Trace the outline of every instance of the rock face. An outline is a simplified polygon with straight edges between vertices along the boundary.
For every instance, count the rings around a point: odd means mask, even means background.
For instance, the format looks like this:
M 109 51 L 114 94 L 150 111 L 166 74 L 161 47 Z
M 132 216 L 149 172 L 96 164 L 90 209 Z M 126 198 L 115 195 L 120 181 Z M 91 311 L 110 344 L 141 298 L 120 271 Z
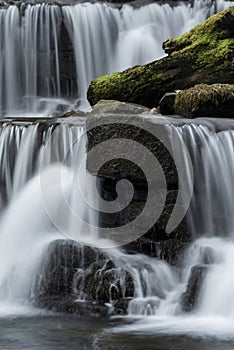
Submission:
M 168 56 L 158 61 L 142 66 L 138 66 L 121 72 L 115 73 L 101 77 L 91 82 L 88 91 L 88 96 L 89 102 L 93 105 L 101 99 L 113 99 L 121 101 L 136 103 L 152 108 L 158 105 L 159 101 L 165 93 L 186 89 L 201 83 L 209 84 L 220 83 L 232 84 L 234 80 L 234 6 L 209 18 L 200 25 L 178 38 L 166 41 L 163 46 Z
M 56 240 L 50 244 L 42 270 L 36 300 L 37 305 L 56 311 L 66 312 L 80 314 L 88 316 L 106 316 L 109 314 L 123 314 L 127 312 L 128 302 L 134 295 L 134 286 L 132 277 L 127 271 L 115 266 L 114 262 L 108 254 L 100 250 L 88 246 L 84 246 L 70 240 Z M 111 309 L 106 305 L 112 303 Z
M 127 250 L 144 253 L 167 261 L 173 264 L 179 264 L 182 253 L 190 240 L 191 236 L 184 219 L 170 231 L 166 230 L 176 206 L 182 213 L 184 208 L 184 201 L 177 202 L 179 197 L 178 174 L 178 168 L 182 168 L 173 157 L 172 150 L 178 140 L 174 138 L 172 147 L 169 124 L 161 122 L 160 117 L 156 118 L 148 114 L 148 110 L 131 104 L 109 101 L 102 101 L 87 118 L 86 124 L 88 132 L 88 147 L 87 170 L 93 175 L 97 176 L 97 186 L 101 198 L 111 205 L 116 200 L 119 210 L 111 212 L 104 209 L 99 212 L 99 224 L 101 228 L 115 229 L 119 233 L 127 224 L 129 227 L 121 242 Z M 122 180 L 128 181 L 133 187 L 133 193 L 131 197 L 126 183 L 121 183 Z M 146 205 L 151 201 L 150 207 Z M 103 148 L 97 148 L 104 144 Z M 153 191 L 153 201 L 151 196 Z

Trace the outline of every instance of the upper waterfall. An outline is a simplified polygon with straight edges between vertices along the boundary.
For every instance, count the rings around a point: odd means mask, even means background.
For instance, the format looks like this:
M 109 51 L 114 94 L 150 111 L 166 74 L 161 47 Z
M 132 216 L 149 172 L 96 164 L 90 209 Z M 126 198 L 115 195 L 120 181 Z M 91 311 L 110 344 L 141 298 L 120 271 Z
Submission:
M 231 5 L 231 1 L 219 0 L 216 5 L 209 0 L 196 0 L 193 5 L 181 2 L 175 6 L 153 3 L 136 8 L 131 5 L 126 4 L 120 8 L 104 3 L 89 3 L 61 6 L 42 3 L 33 5 L 29 4 L 13 5 L 0 9 L 0 58 L 0 114 L 5 115 L 28 114 L 33 115 L 37 113 L 50 115 L 54 113 L 60 113 L 68 108 L 73 103 L 80 108 L 86 108 L 88 104 L 86 98 L 86 90 L 91 80 L 97 77 L 114 71 L 118 71 L 137 64 L 144 64 L 163 56 L 162 41 L 177 36 L 206 19 L 216 11 L 220 11 Z

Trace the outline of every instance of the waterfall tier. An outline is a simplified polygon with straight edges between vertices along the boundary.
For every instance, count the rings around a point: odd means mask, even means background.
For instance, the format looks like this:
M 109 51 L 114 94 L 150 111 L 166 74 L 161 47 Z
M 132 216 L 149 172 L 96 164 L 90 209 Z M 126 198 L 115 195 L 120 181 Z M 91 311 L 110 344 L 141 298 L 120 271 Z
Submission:
M 15 300 L 39 297 L 40 304 L 54 307 L 53 298 L 69 297 L 77 306 L 81 300 L 89 302 L 94 298 L 97 302 L 105 300 L 108 305 L 108 312 L 113 312 L 113 307 L 123 311 L 129 302 L 128 310 L 129 316 L 139 316 L 172 317 L 176 319 L 189 311 L 195 312 L 197 317 L 224 317 L 232 320 L 232 273 L 230 269 L 233 249 L 232 186 L 233 168 L 230 161 L 234 145 L 233 130 L 214 131 L 219 127 L 212 122 L 182 123 L 178 126 L 167 118 L 164 126 L 171 135 L 172 142 L 177 137 L 183 140 L 192 161 L 194 176 L 194 193 L 191 204 L 188 219 L 194 234 L 198 236 L 188 250 L 180 272 L 163 261 L 138 254 L 129 254 L 119 249 L 101 249 L 86 246 L 88 241 L 94 246 L 99 239 L 96 232 L 90 232 L 88 237 L 82 226 L 74 225 L 70 215 L 64 210 L 63 201 L 70 200 L 72 205 L 78 206 L 79 215 L 87 218 L 87 209 L 83 208 L 82 202 L 78 201 L 79 192 L 74 191 L 73 168 L 79 165 L 85 151 L 79 139 L 85 127 L 65 124 L 43 128 L 43 124 L 24 126 L 3 124 L 0 137 L 2 173 L 1 182 L 6 184 L 5 199 L 10 203 L 1 217 L 0 233 L 1 253 L 0 293 L 1 299 Z M 65 228 L 74 227 L 79 234 L 80 243 L 73 243 L 72 251 L 59 231 L 59 224 L 63 223 Z M 61 197 L 56 178 L 62 170 L 62 174 L 60 178 L 65 197 Z M 217 278 L 222 278 L 222 287 L 214 288 Z M 92 284 L 94 289 L 90 289 L 90 281 L 96 273 L 99 277 Z M 184 158 L 184 169 L 191 169 L 186 164 L 188 158 Z M 56 215 L 51 223 L 51 207 Z M 100 290 L 103 280 L 107 289 Z M 7 146 L 15 152 L 6 153 Z M 72 193 L 76 193 L 76 202 L 73 201 Z M 44 173 L 47 183 L 42 184 Z M 85 183 L 83 187 L 89 188 L 91 184 Z M 225 295 L 229 307 L 221 296 Z M 176 151 L 175 157 L 184 153 Z M 118 297 L 125 306 L 118 304 Z M 59 260 L 62 265 L 55 269 Z M 58 238 L 66 243 L 59 244 Z M 197 181 L 202 176 L 203 182 Z M 8 157 L 15 153 L 15 157 Z M 188 178 L 192 174 L 187 172 Z

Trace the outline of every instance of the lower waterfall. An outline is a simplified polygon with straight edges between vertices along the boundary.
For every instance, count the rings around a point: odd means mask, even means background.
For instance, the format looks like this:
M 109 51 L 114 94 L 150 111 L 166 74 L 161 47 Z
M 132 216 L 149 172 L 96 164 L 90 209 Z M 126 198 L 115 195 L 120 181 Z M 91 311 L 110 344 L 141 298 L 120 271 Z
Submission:
M 188 218 L 195 239 L 188 249 L 180 270 L 161 260 L 152 258 L 139 254 L 129 254 L 117 248 L 101 249 L 115 264 L 115 278 L 125 291 L 126 272 L 132 276 L 134 284 L 134 296 L 128 305 L 128 317 L 138 319 L 137 323 L 118 330 L 124 332 L 136 329 L 149 332 L 161 332 L 181 333 L 185 332 L 192 333 L 227 335 L 233 336 L 232 323 L 234 317 L 232 264 L 234 251 L 232 210 L 233 206 L 233 190 L 232 181 L 234 169 L 230 162 L 234 144 L 234 132 L 230 130 L 217 131 L 211 122 L 207 123 L 203 120 L 203 125 L 198 122 L 178 126 L 168 123 L 168 130 L 183 139 L 192 160 L 195 178 L 204 180 L 194 182 L 194 194 L 190 208 Z M 64 237 L 48 215 L 50 205 L 58 216 L 56 220 L 68 228 L 70 217 L 63 208 L 64 199 L 73 201 L 71 195 L 74 190 L 74 164 L 80 164 L 79 158 L 85 157 L 82 142 L 77 142 L 85 130 L 81 122 L 80 126 L 60 125 L 43 129 L 43 125 L 20 126 L 3 124 L 0 136 L 0 157 L 2 166 L 1 183 L 7 183 L 7 190 L 2 196 L 3 212 L 0 225 L 0 298 L 1 302 L 24 303 L 33 299 L 40 287 L 40 272 L 43 267 L 42 263 L 51 242 Z M 81 244 L 94 243 L 98 239 L 98 231 L 91 232 L 88 241 L 81 228 L 80 236 Z M 46 197 L 47 203 L 43 202 L 43 190 L 40 182 L 45 172 L 48 180 Z M 61 174 L 63 194 L 63 198 L 55 180 L 57 173 Z M 79 215 L 87 218 L 87 209 L 82 208 L 82 202 L 78 202 Z M 14 149 L 15 159 L 10 158 L 12 153 L 6 151 L 6 147 Z M 82 300 L 82 282 L 76 292 Z M 191 282 L 197 291 L 195 297 L 191 295 Z M 97 224 L 95 217 L 91 217 L 92 224 Z M 78 146 L 79 153 L 74 152 L 74 145 Z M 83 276 L 90 271 L 82 271 Z M 53 142 L 49 142 L 53 133 Z M 59 140 L 63 138 L 62 147 Z M 111 308 L 111 296 L 109 302 Z

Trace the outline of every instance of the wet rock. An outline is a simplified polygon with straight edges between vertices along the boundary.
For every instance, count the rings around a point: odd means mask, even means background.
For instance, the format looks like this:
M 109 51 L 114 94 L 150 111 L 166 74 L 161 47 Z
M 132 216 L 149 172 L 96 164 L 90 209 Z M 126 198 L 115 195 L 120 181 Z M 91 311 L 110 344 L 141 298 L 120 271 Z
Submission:
M 122 298 L 114 302 L 114 305 L 116 312 L 117 315 L 126 315 L 128 310 L 129 304 L 129 302 L 133 299 L 131 298 Z
M 135 241 L 126 246 L 128 252 L 145 254 L 158 259 L 163 260 L 167 262 L 171 265 L 178 267 L 182 267 L 185 256 L 185 253 L 190 243 L 189 240 L 175 239 L 170 239 L 162 240 L 149 238 L 149 232 L 146 235 Z M 187 232 L 187 227 L 186 230 Z
M 36 304 L 42 307 L 48 308 L 52 310 L 83 314 L 90 312 L 92 313 L 99 313 L 99 308 L 101 314 L 109 313 L 116 314 L 123 312 L 123 306 L 119 311 L 117 301 L 123 298 L 132 298 L 134 294 L 134 285 L 132 276 L 126 271 L 115 263 L 108 254 L 96 248 L 82 245 L 70 240 L 56 240 L 50 244 L 38 284 L 38 290 L 36 298 Z
M 72 241 L 68 240 L 57 240 L 52 242 L 49 246 L 43 268 L 42 275 L 42 279 L 40 285 L 40 294 L 46 296 L 54 296 L 58 295 L 63 296 L 67 296 L 71 294 L 73 290 L 73 279 L 74 275 L 79 267 L 88 265 L 92 263 L 95 258 L 95 252 L 91 249 L 79 245 Z
M 112 310 L 106 305 L 101 305 L 94 302 L 87 302 L 76 300 L 76 298 L 72 297 L 61 298 L 60 296 L 54 296 L 52 297 L 39 297 L 37 300 L 37 306 L 44 308 L 46 307 L 49 310 L 55 312 L 59 312 L 71 314 L 75 314 L 83 317 L 90 318 L 105 318 L 109 316 Z
M 190 274 L 186 290 L 182 297 L 181 303 L 183 311 L 188 312 L 193 311 L 196 307 L 198 305 L 201 292 L 203 284 L 209 268 L 207 265 L 197 265 L 192 268 Z
M 171 141 L 168 126 L 158 121 L 153 122 L 145 116 L 140 116 L 133 105 L 133 110 L 128 103 L 128 112 L 94 114 L 88 117 L 86 123 L 88 142 L 88 150 L 87 169 L 92 175 L 106 176 L 106 178 L 120 179 L 124 177 L 141 181 L 145 183 L 146 178 L 144 173 L 137 164 L 132 163 L 126 159 L 118 157 L 121 145 L 125 141 L 131 141 L 131 154 L 136 155 L 139 151 L 140 144 L 150 151 L 158 160 L 164 171 L 164 174 L 170 184 L 170 190 L 177 186 L 178 181 L 177 176 L 177 172 L 175 168 L 171 153 Z M 112 160 L 105 163 L 105 153 L 98 152 L 98 158 L 94 158 L 91 150 L 107 140 L 110 144 L 108 151 Z M 152 161 L 150 163 L 150 154 L 141 152 L 141 168 L 146 167 L 150 168 Z M 155 173 L 155 183 L 162 183 L 161 178 L 158 173 Z M 97 169 L 97 162 L 104 165 Z M 154 168 L 156 172 L 159 170 Z

